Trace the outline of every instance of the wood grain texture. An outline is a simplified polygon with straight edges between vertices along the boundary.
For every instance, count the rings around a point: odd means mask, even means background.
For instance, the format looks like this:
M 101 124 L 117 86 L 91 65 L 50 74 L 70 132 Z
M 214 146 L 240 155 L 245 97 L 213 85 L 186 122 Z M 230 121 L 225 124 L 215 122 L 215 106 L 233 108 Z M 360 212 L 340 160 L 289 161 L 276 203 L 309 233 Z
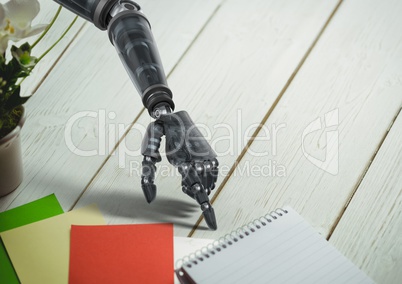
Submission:
M 184 110 L 188 111 L 212 145 L 219 157 L 221 170 L 218 185 L 238 157 L 247 141 L 295 70 L 323 26 L 336 5 L 337 1 L 275 1 L 257 0 L 249 1 L 246 6 L 241 0 L 229 0 L 224 2 L 188 52 L 169 78 L 169 83 L 173 91 L 177 110 Z M 94 202 L 98 204 L 109 223 L 171 222 L 175 223 L 175 235 L 185 236 L 189 233 L 199 217 L 201 211 L 195 201 L 182 193 L 180 183 L 181 179 L 176 170 L 165 161 L 159 165 L 156 183 L 158 187 L 158 196 L 150 206 L 146 203 L 140 185 L 140 166 L 142 159 L 139 149 L 145 128 L 150 122 L 148 114 L 144 113 L 138 120 L 116 152 L 101 170 L 78 203 L 77 208 Z M 232 200 L 231 206 L 236 207 L 237 202 Z M 124 155 L 128 147 L 133 151 Z
M 31 75 L 22 83 L 21 96 L 29 96 L 37 89 L 38 85 L 43 81 L 45 76 L 49 73 L 51 68 L 55 64 L 66 48 L 71 42 L 84 23 L 84 20 L 78 19 L 74 25 L 66 35 L 40 62 L 35 68 Z M 65 9 L 63 9 L 49 32 L 47 34 L 35 47 L 32 52 L 33 56 L 38 57 L 44 53 L 52 44 L 56 42 L 74 19 L 75 15 Z M 39 0 L 41 9 L 36 19 L 34 20 L 33 25 L 40 24 L 47 24 L 51 22 L 59 6 L 55 2 L 47 0 Z M 35 36 L 27 39 L 32 44 L 39 36 Z M 24 40 L 19 43 L 25 42 Z
M 402 101 L 400 80 L 402 72 L 402 67 L 398 59 L 402 57 L 402 37 L 400 33 L 402 5 L 401 1 L 391 1 L 386 7 L 380 0 L 362 1 L 344 1 L 310 55 L 265 124 L 266 129 L 258 134 L 258 139 L 269 137 L 271 141 L 255 141 L 214 203 L 215 210 L 218 217 L 218 230 L 214 232 L 204 231 L 204 221 L 193 236 L 200 237 L 216 238 L 278 207 L 290 205 L 303 216 L 323 235 L 328 235 L 369 164 L 370 160 L 378 148 L 390 124 L 401 107 Z M 283 127 L 274 137 L 266 130 Z M 312 163 L 313 159 L 324 161 L 317 166 Z M 275 165 L 276 171 L 269 172 L 269 165 Z M 266 155 L 258 157 L 254 154 L 266 151 Z M 248 165 L 255 170 L 244 171 Z M 285 177 L 279 169 L 285 172 Z
M 361 183 L 329 240 L 336 247 L 346 256 L 363 269 L 374 280 L 378 283 L 400 283 L 402 276 L 402 231 L 402 144 L 402 116 L 400 113 Z
M 36 199 L 54 192 L 65 211 L 70 209 L 110 153 L 122 132 L 118 133 L 118 124 L 126 128 L 142 110 L 141 100 L 124 69 L 114 48 L 110 43 L 107 34 L 88 24 L 80 34 L 69 52 L 65 54 L 47 79 L 27 105 L 28 118 L 23 130 L 23 151 L 25 175 L 23 183 L 16 191 L 1 200 L 0 210 L 4 210 Z M 191 43 L 219 3 L 215 1 L 189 1 L 179 0 L 167 1 L 145 1 L 142 7 L 152 24 L 154 36 L 158 43 L 161 55 L 165 64 L 165 72 L 169 73 Z M 70 144 L 85 153 L 72 152 Z M 117 126 L 115 132 L 109 125 Z

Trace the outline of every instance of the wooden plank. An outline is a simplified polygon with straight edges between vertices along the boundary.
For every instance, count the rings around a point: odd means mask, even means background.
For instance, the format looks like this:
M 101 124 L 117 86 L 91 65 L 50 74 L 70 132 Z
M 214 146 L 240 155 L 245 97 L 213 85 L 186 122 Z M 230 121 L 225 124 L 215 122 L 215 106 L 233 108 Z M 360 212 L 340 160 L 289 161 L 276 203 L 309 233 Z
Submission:
M 108 127 L 110 124 L 128 126 L 142 109 L 141 100 L 124 69 L 114 48 L 110 43 L 106 33 L 98 30 L 93 25 L 87 25 L 85 31 L 81 32 L 71 51 L 63 57 L 27 105 L 28 118 L 23 130 L 23 148 L 25 175 L 22 185 L 14 192 L 1 200 L 0 210 L 14 207 L 54 192 L 59 200 L 64 210 L 69 210 L 106 158 L 121 134 Z M 152 23 L 154 34 L 165 63 L 165 71 L 169 73 L 191 43 L 220 2 L 212 0 L 186 1 L 182 0 L 167 1 L 155 0 L 144 2 L 143 9 Z M 77 152 L 73 146 L 77 147 L 82 152 Z M 82 151 L 95 151 L 90 153 Z
M 401 209 L 402 203 L 402 143 L 402 114 L 400 114 L 392 127 L 365 176 L 335 229 L 329 240 L 336 247 L 346 256 L 359 266 L 378 283 L 400 283 L 402 276 L 402 231 L 402 213 Z
M 49 72 L 53 65 L 55 64 L 62 53 L 71 42 L 85 21 L 79 18 L 66 36 L 47 54 L 35 68 L 33 72 L 22 84 L 22 96 L 30 96 Z M 61 35 L 67 28 L 74 18 L 76 16 L 65 9 L 62 9 L 61 13 L 49 32 L 33 50 L 32 55 L 38 57 L 44 53 L 54 42 L 56 42 Z M 36 19 L 34 20 L 33 25 L 40 24 L 47 24 L 51 22 L 59 6 L 55 2 L 47 0 L 39 0 L 41 9 Z M 35 36 L 27 39 L 31 44 L 39 37 Z
M 260 122 L 299 64 L 336 5 L 337 1 L 277 1 L 255 0 L 247 2 L 236 0 L 225 1 L 197 40 L 171 75 L 169 82 L 174 93 L 177 110 L 185 109 L 199 125 L 218 154 L 221 166 L 219 185 L 230 167 L 235 161 L 245 144 L 243 137 L 252 133 L 253 125 Z M 201 212 L 197 203 L 181 192 L 179 173 L 165 161 L 159 165 L 156 183 L 159 187 L 157 199 L 150 206 L 146 203 L 140 185 L 140 166 L 142 159 L 140 147 L 144 129 L 150 122 L 148 114 L 144 113 L 138 120 L 116 152 L 101 170 L 78 203 L 77 207 L 96 202 L 110 223 L 167 222 L 174 222 L 176 235 L 186 235 L 190 232 Z M 131 152 L 125 154 L 130 147 Z M 119 159 L 122 163 L 119 169 Z M 234 137 L 227 137 L 232 133 Z M 236 199 L 231 204 L 236 204 Z
M 402 70 L 399 60 L 402 56 L 402 36 L 398 32 L 402 23 L 402 1 L 392 1 L 385 5 L 379 0 L 343 2 L 308 58 L 265 124 L 265 128 L 258 134 L 257 138 L 269 137 L 270 141 L 254 141 L 246 154 L 214 203 L 218 217 L 219 229 L 215 232 L 203 231 L 204 223 L 194 236 L 199 237 L 216 238 L 278 207 L 289 205 L 299 212 L 324 236 L 328 235 L 366 169 L 372 156 L 377 150 L 389 126 L 402 104 L 401 87 L 400 81 Z M 260 158 L 254 154 L 268 152 Z M 275 135 L 273 129 L 281 128 Z

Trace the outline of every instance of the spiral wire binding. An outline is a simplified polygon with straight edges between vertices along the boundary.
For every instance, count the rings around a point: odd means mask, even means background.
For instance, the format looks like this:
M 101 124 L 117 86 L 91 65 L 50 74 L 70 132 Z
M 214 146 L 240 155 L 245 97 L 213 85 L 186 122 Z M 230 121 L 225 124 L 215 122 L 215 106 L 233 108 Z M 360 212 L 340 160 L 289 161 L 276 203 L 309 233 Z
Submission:
M 238 242 L 262 228 L 266 226 L 270 223 L 288 213 L 288 210 L 279 208 L 274 211 L 263 216 L 239 228 L 224 236 L 210 244 L 176 262 L 176 267 L 179 269 L 184 266 L 187 268 L 191 268 L 192 266 L 197 264 L 211 257 L 230 246 L 234 245 L 234 243 Z

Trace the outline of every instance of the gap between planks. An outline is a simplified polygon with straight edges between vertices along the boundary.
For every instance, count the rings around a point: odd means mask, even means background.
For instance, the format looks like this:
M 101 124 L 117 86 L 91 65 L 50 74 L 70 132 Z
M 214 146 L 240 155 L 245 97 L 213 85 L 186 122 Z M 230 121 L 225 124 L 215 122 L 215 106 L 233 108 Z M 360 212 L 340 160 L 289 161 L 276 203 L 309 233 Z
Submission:
M 76 200 L 72 205 L 68 211 L 72 211 L 81 198 L 85 193 L 95 179 L 96 177 L 109 160 L 115 151 L 116 151 L 120 144 L 126 137 L 134 125 L 145 111 L 145 108 L 142 108 L 128 128 L 115 145 L 110 153 L 105 159 L 97 170 Z M 220 8 L 226 0 L 223 0 L 215 9 L 208 18 L 204 24 L 195 36 L 183 53 L 179 58 L 170 71 L 167 75 L 167 80 L 176 68 L 188 53 L 188 52 L 192 47 L 202 33 L 219 10 Z M 77 34 L 81 31 L 81 29 Z
M 212 205 L 217 198 L 227 182 L 229 180 L 237 166 L 240 162 L 258 134 L 268 119 L 288 88 L 310 54 L 326 29 L 329 24 L 341 5 L 344 0 L 340 0 L 332 12 L 312 43 L 299 63 L 289 78 L 277 97 L 272 105 L 268 110 L 266 114 L 258 126 L 234 163 L 227 174 L 211 200 Z M 199 218 L 192 229 L 188 235 L 188 237 L 192 237 L 192 236 L 199 226 L 203 218 L 201 214 Z
M 377 147 L 372 156 L 369 160 L 360 178 L 357 182 L 353 190 L 352 191 L 348 200 L 344 207 L 339 214 L 338 217 L 334 223 L 326 239 L 329 240 L 334 232 L 343 216 L 347 209 L 351 201 L 358 190 L 368 171 L 375 159 L 379 151 L 387 137 L 391 129 L 399 115 L 402 114 L 402 109 L 401 107 L 392 120 L 389 127 L 388 128 L 385 133 Z

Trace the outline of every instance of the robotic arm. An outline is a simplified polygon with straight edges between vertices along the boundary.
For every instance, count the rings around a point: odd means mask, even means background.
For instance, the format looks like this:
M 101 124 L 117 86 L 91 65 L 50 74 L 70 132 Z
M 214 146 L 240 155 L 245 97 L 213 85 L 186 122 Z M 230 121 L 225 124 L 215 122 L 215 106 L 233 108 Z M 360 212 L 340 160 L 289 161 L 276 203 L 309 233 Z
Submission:
M 217 225 L 214 211 L 210 203 L 208 196 L 214 188 L 218 173 L 218 163 L 215 153 L 191 119 L 187 112 L 183 111 L 173 113 L 174 107 L 171 90 L 169 89 L 157 47 L 152 34 L 150 24 L 142 12 L 138 4 L 130 0 L 54 0 L 76 14 L 91 22 L 100 29 L 108 31 L 110 41 L 115 47 L 124 66 L 142 99 L 143 104 L 155 121 L 148 126 L 142 145 L 142 152 L 143 156 L 141 186 L 148 204 L 156 198 L 156 186 L 154 182 L 156 170 L 156 163 L 161 160 L 159 149 L 162 137 L 165 136 L 166 144 L 166 155 L 170 163 L 177 167 L 182 177 L 182 191 L 197 201 L 200 206 L 207 224 L 213 230 L 217 229 Z

